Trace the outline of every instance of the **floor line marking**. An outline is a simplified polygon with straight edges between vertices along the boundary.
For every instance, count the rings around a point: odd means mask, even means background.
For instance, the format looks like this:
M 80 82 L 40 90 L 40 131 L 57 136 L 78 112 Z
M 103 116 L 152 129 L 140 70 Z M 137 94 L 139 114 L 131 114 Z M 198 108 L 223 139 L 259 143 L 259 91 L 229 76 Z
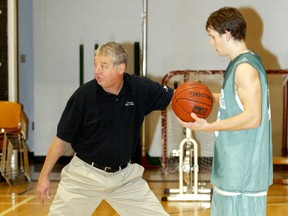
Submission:
M 35 198 L 37 196 L 33 196 L 26 198 L 26 199 L 7 209 L 0 214 L 0 216 L 3 216 L 8 213 L 12 211 L 22 205 Z

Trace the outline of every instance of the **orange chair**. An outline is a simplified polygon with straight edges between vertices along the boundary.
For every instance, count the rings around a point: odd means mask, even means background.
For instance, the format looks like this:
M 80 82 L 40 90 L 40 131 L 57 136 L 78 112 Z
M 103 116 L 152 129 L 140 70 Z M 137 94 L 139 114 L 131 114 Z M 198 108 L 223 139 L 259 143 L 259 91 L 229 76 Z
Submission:
M 27 119 L 26 119 L 21 106 L 19 103 L 4 101 L 0 101 L 0 150 L 1 154 L 0 169 L 1 174 L 5 179 L 8 184 L 12 184 L 17 181 L 21 175 L 25 177 L 28 181 L 31 181 L 29 174 L 30 172 L 28 156 L 28 149 L 26 143 L 26 129 Z

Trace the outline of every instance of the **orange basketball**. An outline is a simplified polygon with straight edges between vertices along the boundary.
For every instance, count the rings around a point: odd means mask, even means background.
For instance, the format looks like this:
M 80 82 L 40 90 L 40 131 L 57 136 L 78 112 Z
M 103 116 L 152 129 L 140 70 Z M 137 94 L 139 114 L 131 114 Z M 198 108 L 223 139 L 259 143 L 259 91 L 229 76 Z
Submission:
M 173 110 L 178 117 L 182 120 L 186 122 L 191 122 L 195 121 L 190 115 L 193 111 L 196 115 L 201 118 L 207 118 L 210 113 L 213 107 L 213 97 L 211 92 L 209 88 L 202 83 L 198 82 L 188 81 L 179 86 L 175 91 L 172 98 L 172 106 Z

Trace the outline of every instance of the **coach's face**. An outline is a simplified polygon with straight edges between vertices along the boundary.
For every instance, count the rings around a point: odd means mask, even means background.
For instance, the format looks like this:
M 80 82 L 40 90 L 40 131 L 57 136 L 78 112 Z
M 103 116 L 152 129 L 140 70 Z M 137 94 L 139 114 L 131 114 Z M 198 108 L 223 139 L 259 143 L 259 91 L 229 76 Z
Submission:
M 94 76 L 99 85 L 101 85 L 104 90 L 111 93 L 116 94 L 118 94 L 122 87 L 123 83 L 123 75 L 125 71 L 125 66 L 124 64 L 114 65 L 112 59 L 112 57 L 108 55 L 96 55 L 95 59 L 94 60 Z

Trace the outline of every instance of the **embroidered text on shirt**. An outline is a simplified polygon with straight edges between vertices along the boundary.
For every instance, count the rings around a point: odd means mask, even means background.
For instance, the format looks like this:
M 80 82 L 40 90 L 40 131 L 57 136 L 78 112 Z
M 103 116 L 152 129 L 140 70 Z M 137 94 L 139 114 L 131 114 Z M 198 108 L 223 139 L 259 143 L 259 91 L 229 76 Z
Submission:
M 134 106 L 135 105 L 134 102 L 128 101 L 125 103 L 125 106 Z

